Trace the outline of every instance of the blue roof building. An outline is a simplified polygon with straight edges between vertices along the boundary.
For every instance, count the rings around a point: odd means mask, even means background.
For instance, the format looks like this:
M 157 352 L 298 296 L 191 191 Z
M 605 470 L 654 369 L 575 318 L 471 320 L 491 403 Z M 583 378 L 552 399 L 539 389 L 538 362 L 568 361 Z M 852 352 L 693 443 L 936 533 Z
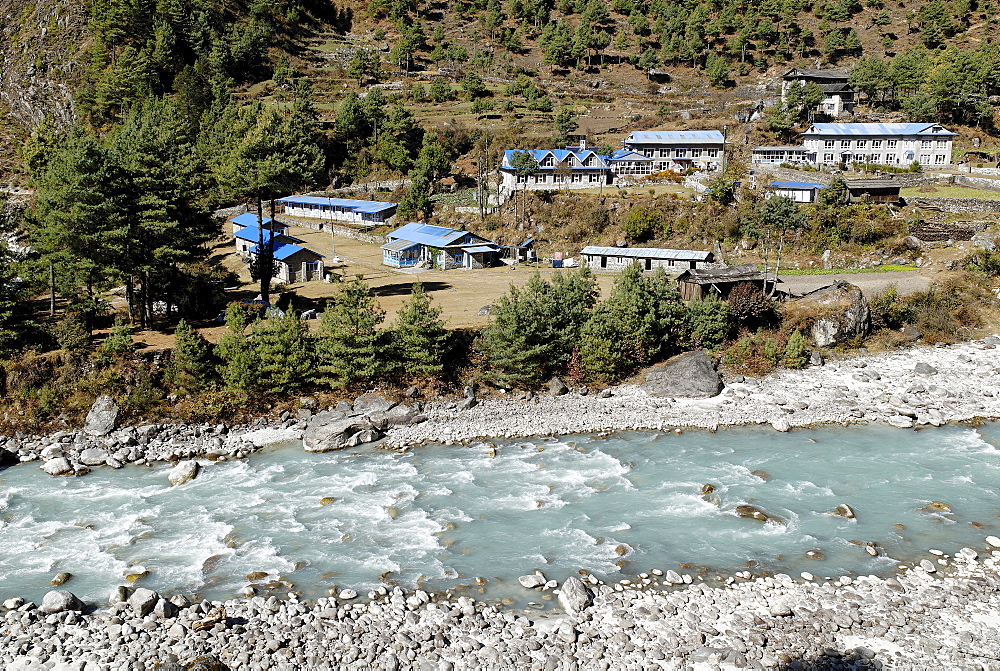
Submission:
M 448 268 L 462 267 L 467 268 L 480 268 L 492 265 L 500 249 L 498 245 L 469 231 L 412 222 L 386 235 L 386 243 L 381 247 L 383 251 L 383 264 L 395 268 L 417 267 L 425 264 Z
M 277 201 L 283 205 L 285 214 L 292 216 L 355 224 L 365 226 L 376 226 L 387 222 L 395 213 L 398 203 L 348 199 L 319 196 L 290 196 Z
M 924 167 L 945 166 L 951 163 L 954 133 L 939 124 L 923 122 L 919 123 L 819 123 L 811 125 L 803 134 L 804 146 L 811 162 L 817 165 L 835 165 L 857 163 L 869 165 L 906 166 L 915 162 Z
M 815 202 L 819 191 L 828 188 L 826 184 L 807 182 L 777 181 L 772 181 L 767 186 L 772 190 L 764 196 L 768 198 L 775 196 L 784 197 L 788 198 L 798 203 L 811 203 Z
M 602 187 L 614 183 L 614 174 L 607 157 L 602 156 L 595 151 L 587 148 L 584 140 L 579 148 L 551 149 L 509 149 L 504 151 L 500 168 L 501 178 L 501 190 L 508 196 L 516 190 L 552 190 Z M 537 167 L 529 173 L 520 171 L 514 167 L 517 156 L 524 152 L 534 159 Z
M 275 279 L 285 283 L 291 283 L 322 280 L 324 269 L 323 260 L 324 256 L 307 248 L 286 242 L 279 242 L 276 237 L 272 253 L 276 268 Z M 248 249 L 248 253 L 255 256 L 260 252 L 258 245 L 254 245 Z
M 256 246 L 262 239 L 265 243 L 273 240 L 275 245 L 301 242 L 300 240 L 286 234 L 285 232 L 276 230 L 272 231 L 265 228 L 263 231 L 254 225 L 241 228 L 234 233 L 234 235 L 237 253 L 244 254 L 250 253 L 251 247 Z M 268 226 L 267 221 L 264 226 Z

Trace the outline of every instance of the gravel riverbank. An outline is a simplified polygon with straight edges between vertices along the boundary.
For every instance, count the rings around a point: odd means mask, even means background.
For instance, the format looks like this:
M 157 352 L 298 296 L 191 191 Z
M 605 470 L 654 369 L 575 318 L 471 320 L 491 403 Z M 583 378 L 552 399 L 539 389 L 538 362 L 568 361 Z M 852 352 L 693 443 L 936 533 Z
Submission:
M 965 548 L 954 558 L 943 556 L 935 563 L 926 560 L 890 579 L 865 577 L 819 580 L 807 575 L 797 581 L 786 575 L 735 580 L 719 588 L 700 583 L 677 587 L 664 586 L 683 577 L 657 571 L 636 585 L 605 585 L 595 580 L 570 578 L 560 586 L 564 614 L 521 614 L 462 597 L 452 600 L 436 595 L 383 588 L 367 602 L 355 601 L 352 593 L 311 603 L 260 597 L 189 605 L 182 597 L 173 599 L 180 607 L 147 590 L 112 594 L 114 605 L 85 614 L 71 610 L 47 613 L 33 605 L 7 600 L 0 624 L 0 660 L 6 669 L 64 668 L 69 669 L 326 669 L 480 669 L 757 668 L 995 668 L 1000 655 L 1000 579 L 998 563 L 1000 540 L 991 536 L 980 550 Z M 50 593 L 42 607 L 64 605 Z

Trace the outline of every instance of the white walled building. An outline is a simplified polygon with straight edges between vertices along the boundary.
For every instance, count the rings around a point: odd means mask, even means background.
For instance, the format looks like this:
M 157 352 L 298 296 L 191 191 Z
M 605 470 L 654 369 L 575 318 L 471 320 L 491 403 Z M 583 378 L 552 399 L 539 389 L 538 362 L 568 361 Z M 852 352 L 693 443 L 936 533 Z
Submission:
M 714 171 L 722 169 L 726 142 L 721 130 L 697 130 L 695 131 L 632 131 L 624 141 L 625 149 L 643 155 L 652 160 L 652 172 L 660 172 L 665 170 L 682 171 L 692 168 L 701 171 Z
M 820 123 L 812 125 L 803 135 L 804 145 L 809 161 L 817 165 L 835 165 L 852 162 L 905 167 L 916 161 L 923 167 L 942 167 L 951 164 L 954 133 L 935 123 Z
M 786 197 L 797 203 L 811 203 L 816 202 L 819 191 L 828 187 L 824 184 L 805 182 L 773 181 L 767 185 L 770 191 L 765 192 L 765 198 L 776 197 Z
M 335 222 L 351 223 L 366 226 L 375 226 L 387 222 L 395 213 L 398 203 L 309 196 L 291 196 L 277 200 L 283 205 L 285 214 L 298 217 L 319 219 Z
M 794 68 L 784 74 L 782 84 L 782 98 L 784 99 L 790 86 L 796 82 L 803 87 L 809 83 L 816 83 L 824 93 L 825 97 L 816 107 L 816 111 L 835 117 L 845 114 L 853 114 L 855 99 L 855 92 L 849 83 L 849 72 L 845 70 L 815 70 Z
M 541 149 L 505 150 L 500 168 L 501 178 L 501 191 L 507 196 L 516 191 L 523 190 L 551 190 L 589 188 L 613 184 L 614 175 L 606 160 L 596 152 L 582 146 L 578 149 Z M 514 167 L 516 155 L 524 151 L 537 162 L 537 168 L 530 174 L 519 174 Z

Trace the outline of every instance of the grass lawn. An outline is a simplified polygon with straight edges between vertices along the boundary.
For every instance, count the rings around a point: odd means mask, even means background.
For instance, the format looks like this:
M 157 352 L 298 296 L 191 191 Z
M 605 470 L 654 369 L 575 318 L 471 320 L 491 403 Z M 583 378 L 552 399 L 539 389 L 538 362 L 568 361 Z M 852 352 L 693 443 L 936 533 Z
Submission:
M 781 269 L 780 275 L 826 275 L 849 274 L 895 272 L 914 271 L 919 269 L 915 266 L 886 264 L 881 266 L 861 268 L 847 269 L 834 268 L 828 269 L 817 268 L 803 269 Z
M 926 186 L 902 189 L 900 193 L 905 198 L 933 197 L 944 198 L 972 198 L 990 200 L 1000 200 L 1000 191 L 996 191 L 960 186 Z

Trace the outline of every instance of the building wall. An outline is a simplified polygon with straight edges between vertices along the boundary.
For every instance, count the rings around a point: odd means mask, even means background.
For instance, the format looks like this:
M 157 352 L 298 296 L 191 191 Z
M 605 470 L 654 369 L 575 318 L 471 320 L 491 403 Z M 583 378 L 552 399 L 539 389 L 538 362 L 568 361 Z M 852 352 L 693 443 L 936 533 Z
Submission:
M 603 185 L 607 186 L 613 183 L 614 176 L 610 169 L 604 168 L 590 170 L 575 169 L 571 174 L 558 174 L 552 170 L 545 170 L 518 180 L 518 176 L 513 171 L 505 170 L 501 171 L 501 190 L 508 195 L 516 190 L 549 190 L 593 188 Z
M 705 142 L 697 143 L 689 142 L 673 145 L 661 143 L 648 143 L 625 141 L 626 148 L 635 151 L 653 159 L 651 172 L 659 172 L 667 170 L 683 171 L 690 167 L 704 171 L 714 171 L 721 168 L 724 157 L 724 143 Z
M 759 165 L 788 163 L 792 164 L 797 163 L 807 163 L 807 152 L 801 149 L 797 150 L 772 150 L 758 151 L 754 150 L 752 154 L 752 163 Z
M 804 142 L 805 148 L 816 156 L 816 163 L 822 165 L 835 165 L 844 161 L 842 152 L 849 152 L 848 162 L 871 163 L 886 165 L 909 166 L 915 159 L 924 167 L 932 168 L 936 166 L 941 167 L 950 164 L 953 144 L 951 137 L 897 136 L 875 135 L 867 136 L 809 135 Z M 907 152 L 912 152 L 913 158 L 907 158 Z
M 582 263 L 595 272 L 621 272 L 638 261 L 644 270 L 655 270 L 661 267 L 668 272 L 678 274 L 685 270 L 706 267 L 707 263 L 701 262 L 661 259 L 638 259 L 630 257 L 624 257 L 593 255 L 581 255 Z M 603 265 L 601 259 L 605 259 Z
M 325 205 L 284 203 L 284 212 L 291 216 L 359 224 L 369 224 L 385 222 L 395 214 L 395 208 L 388 209 L 378 213 L 362 213 L 354 211 L 346 211 L 335 206 L 331 207 Z
M 775 196 L 788 198 L 798 203 L 811 203 L 815 201 L 816 190 L 812 189 L 775 188 L 772 195 Z

